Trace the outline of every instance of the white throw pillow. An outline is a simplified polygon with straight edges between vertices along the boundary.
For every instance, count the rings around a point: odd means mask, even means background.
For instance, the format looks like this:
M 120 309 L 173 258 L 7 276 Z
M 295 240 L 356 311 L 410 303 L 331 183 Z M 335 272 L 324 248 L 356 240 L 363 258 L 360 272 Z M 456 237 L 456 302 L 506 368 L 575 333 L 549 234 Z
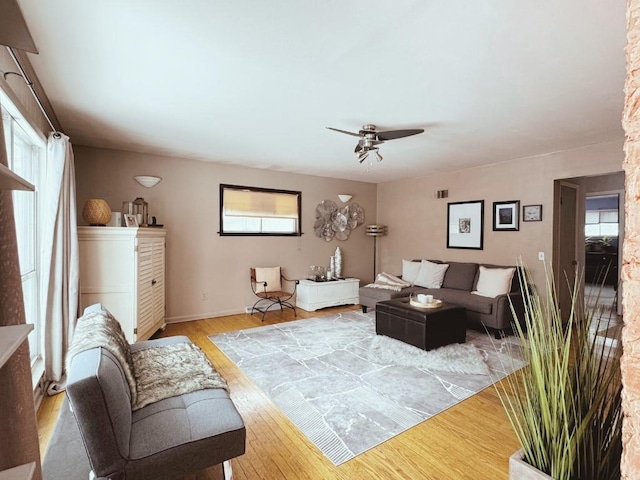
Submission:
M 436 264 L 422 259 L 420 266 L 420 268 L 415 284 L 426 288 L 441 288 L 446 271 L 450 264 Z
M 511 286 L 513 276 L 515 271 L 515 267 L 509 268 L 488 268 L 480 265 L 479 270 L 479 276 L 476 288 L 475 294 L 488 297 L 495 297 L 509 293 Z
M 414 284 L 418 276 L 419 270 L 420 272 L 421 262 L 411 261 L 402 259 L 402 280 Z
M 256 277 L 256 281 L 258 282 L 257 289 L 258 292 L 264 292 L 265 290 L 261 282 L 267 282 L 266 291 L 269 292 L 282 291 L 280 267 L 271 267 L 265 268 L 255 267 Z

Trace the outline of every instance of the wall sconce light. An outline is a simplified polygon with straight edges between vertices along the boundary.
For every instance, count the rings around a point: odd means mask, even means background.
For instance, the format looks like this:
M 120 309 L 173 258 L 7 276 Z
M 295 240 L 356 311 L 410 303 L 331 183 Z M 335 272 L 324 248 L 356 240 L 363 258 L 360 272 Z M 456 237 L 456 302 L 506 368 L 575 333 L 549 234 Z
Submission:
M 162 179 L 161 177 L 153 176 L 135 176 L 134 179 L 141 185 L 147 188 L 149 188 L 153 187 L 159 183 Z
M 339 194 L 338 197 L 341 201 L 342 203 L 346 203 L 354 197 L 352 195 L 344 194 Z

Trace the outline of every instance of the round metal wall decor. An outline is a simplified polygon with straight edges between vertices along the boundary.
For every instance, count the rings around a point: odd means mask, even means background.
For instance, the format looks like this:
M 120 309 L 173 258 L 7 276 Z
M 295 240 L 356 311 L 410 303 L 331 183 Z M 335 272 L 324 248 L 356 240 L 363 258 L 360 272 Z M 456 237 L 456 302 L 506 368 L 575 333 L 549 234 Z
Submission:
M 329 200 L 325 200 L 316 206 L 316 219 L 314 223 L 314 232 L 317 237 L 322 238 L 327 241 L 331 241 L 334 237 L 342 241 L 347 240 L 351 231 L 364 223 L 364 210 L 358 204 L 354 203 L 345 206 L 339 209 L 333 201 Z
M 362 207 L 356 203 L 353 203 L 342 207 L 341 211 L 347 219 L 348 224 L 350 229 L 354 229 L 358 226 L 364 224 L 364 211 Z

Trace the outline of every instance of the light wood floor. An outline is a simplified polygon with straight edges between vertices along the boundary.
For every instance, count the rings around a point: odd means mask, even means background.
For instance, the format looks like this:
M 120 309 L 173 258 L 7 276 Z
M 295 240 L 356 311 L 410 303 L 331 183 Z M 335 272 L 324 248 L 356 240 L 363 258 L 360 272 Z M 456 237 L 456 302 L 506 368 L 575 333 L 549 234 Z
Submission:
M 260 316 L 243 314 L 168 325 L 158 336 L 185 335 L 201 347 L 230 385 L 232 398 L 245 422 L 247 430 L 246 454 L 232 461 L 234 478 L 238 480 L 271 479 L 358 479 L 421 479 L 448 480 L 452 479 L 497 480 L 508 478 L 508 457 L 519 447 L 493 386 L 463 402 L 339 466 L 334 466 L 242 372 L 207 339 L 208 335 L 294 320 L 293 311 L 269 312 L 264 323 L 260 321 Z M 41 451 L 43 456 L 50 439 L 64 394 L 44 399 L 38 413 Z M 222 478 L 220 468 L 214 467 L 190 476 L 186 480 L 217 480 Z M 297 319 L 350 310 L 357 307 L 335 307 L 311 313 L 299 309 Z

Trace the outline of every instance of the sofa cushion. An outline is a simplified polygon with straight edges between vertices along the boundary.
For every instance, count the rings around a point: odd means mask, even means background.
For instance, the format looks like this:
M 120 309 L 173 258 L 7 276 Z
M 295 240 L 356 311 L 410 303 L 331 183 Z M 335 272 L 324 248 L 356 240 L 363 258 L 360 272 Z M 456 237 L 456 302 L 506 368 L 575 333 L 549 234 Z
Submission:
M 520 279 L 520 274 L 526 273 L 519 267 L 515 267 L 515 271 L 512 280 L 511 287 L 508 293 L 521 292 Z M 511 268 L 511 266 L 507 265 L 483 264 L 482 265 L 487 268 Z M 476 290 L 475 286 L 476 286 L 478 279 L 478 275 L 477 273 L 474 283 L 474 288 L 471 290 Z M 526 275 L 523 277 L 526 278 Z
M 411 261 L 402 259 L 402 279 L 407 282 L 414 284 L 418 276 L 420 269 L 421 265 L 421 261 Z
M 430 262 L 426 260 L 422 260 L 418 275 L 415 281 L 415 285 L 427 288 L 440 288 L 447 269 L 448 269 L 448 264 L 438 264 Z
M 479 295 L 489 297 L 495 297 L 499 295 L 503 295 L 509 293 L 511 286 L 513 276 L 515 271 L 515 267 L 505 268 L 488 268 L 481 265 L 479 268 L 478 280 L 476 286 L 476 290 L 472 293 Z
M 491 314 L 492 312 L 494 298 L 478 296 L 465 291 L 452 289 L 441 289 L 434 292 L 434 297 L 440 299 L 445 302 L 457 305 L 465 308 L 469 311 L 485 314 Z
M 478 268 L 478 264 L 474 263 L 460 262 L 446 262 L 450 265 L 447 270 L 442 284 L 442 288 L 448 288 L 470 292 L 472 289 Z
M 162 400 L 134 413 L 132 423 L 130 460 L 127 465 L 127 478 L 182 478 L 186 464 L 197 470 L 244 453 L 246 432 L 243 421 L 232 401 L 225 390 L 215 388 L 202 390 Z
M 399 291 L 362 286 L 359 290 L 360 299 L 366 298 L 370 302 L 365 302 L 365 304 L 378 303 L 376 302 L 397 298 L 406 297 L 420 288 L 416 287 L 409 287 L 403 288 Z M 361 300 L 361 305 L 364 302 Z

